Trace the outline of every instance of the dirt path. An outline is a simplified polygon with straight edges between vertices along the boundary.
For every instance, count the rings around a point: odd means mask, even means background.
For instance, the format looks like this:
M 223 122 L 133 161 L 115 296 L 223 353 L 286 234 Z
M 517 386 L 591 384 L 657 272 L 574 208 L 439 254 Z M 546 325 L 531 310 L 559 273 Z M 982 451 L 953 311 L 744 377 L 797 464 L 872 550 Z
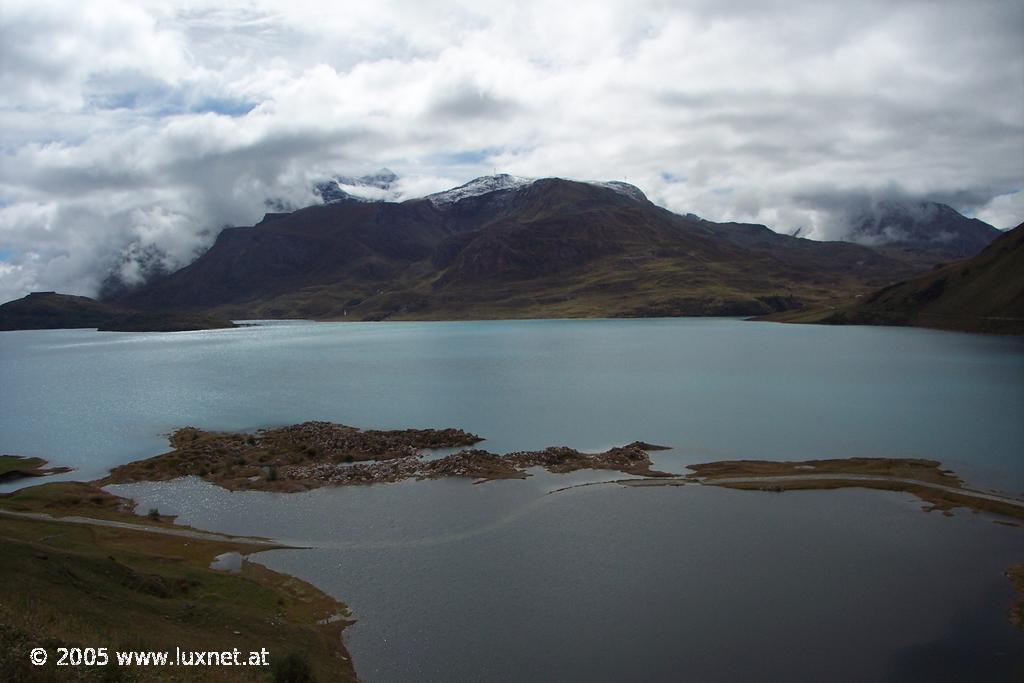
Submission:
M 150 525 L 95 518 L 74 516 L 56 517 L 42 513 L 21 512 L 6 510 L 0 510 L 0 515 L 17 518 L 58 523 L 65 523 L 98 526 L 195 539 L 209 541 L 227 542 L 274 548 L 300 548 L 304 547 L 267 539 L 250 537 L 240 537 L 183 528 L 167 528 Z

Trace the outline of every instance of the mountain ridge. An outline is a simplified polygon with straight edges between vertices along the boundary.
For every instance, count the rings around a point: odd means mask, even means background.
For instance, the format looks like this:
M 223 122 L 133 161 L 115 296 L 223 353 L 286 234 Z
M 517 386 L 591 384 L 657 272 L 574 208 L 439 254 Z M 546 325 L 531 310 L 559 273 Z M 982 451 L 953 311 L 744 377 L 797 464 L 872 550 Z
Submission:
M 710 222 L 691 214 L 679 215 L 651 202 L 637 187 L 621 182 L 578 181 L 559 178 L 527 178 L 501 174 L 477 178 L 450 190 L 404 201 L 339 201 L 313 205 L 295 211 L 268 213 L 257 225 L 223 228 L 210 248 L 186 267 L 102 300 L 113 307 L 153 313 L 208 314 L 230 319 L 289 318 L 379 320 L 544 317 L 634 317 L 696 315 L 760 315 L 795 309 L 847 305 L 881 287 L 922 273 L 940 258 L 933 251 L 888 247 L 874 248 L 845 241 L 823 242 L 778 233 L 760 224 Z M 390 185 L 395 175 L 383 168 L 377 175 L 355 180 Z
M 762 226 L 718 224 L 671 212 L 650 202 L 638 189 L 624 183 L 591 183 L 555 178 L 527 179 L 504 175 L 476 179 L 444 195 L 396 202 L 345 202 L 307 207 L 286 215 L 273 215 L 255 226 L 225 229 L 206 253 L 190 265 L 113 301 L 143 310 L 209 310 L 235 317 L 306 317 L 325 319 L 598 316 L 698 315 L 751 315 L 842 296 L 851 289 L 861 292 L 910 274 L 914 267 L 866 247 L 845 243 L 821 243 L 777 234 Z M 757 232 L 756 245 L 739 236 Z

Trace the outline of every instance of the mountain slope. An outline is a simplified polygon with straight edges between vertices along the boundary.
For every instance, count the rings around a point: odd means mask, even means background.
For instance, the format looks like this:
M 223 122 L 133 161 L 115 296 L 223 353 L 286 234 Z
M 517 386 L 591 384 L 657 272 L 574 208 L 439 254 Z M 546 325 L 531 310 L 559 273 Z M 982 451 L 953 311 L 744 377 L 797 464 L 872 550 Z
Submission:
M 428 259 L 437 243 L 448 234 L 441 229 L 436 211 L 425 201 L 407 203 L 359 202 L 312 206 L 289 214 L 271 214 L 252 228 L 229 228 L 221 232 L 212 248 L 189 266 L 118 299 L 116 303 L 147 310 L 200 310 L 232 304 L 244 312 L 249 302 L 264 300 L 313 285 L 333 285 L 355 297 L 392 282 L 411 263 Z
M 982 221 L 964 216 L 948 205 L 934 202 L 915 202 L 886 200 L 854 219 L 848 237 L 850 241 L 869 246 L 880 246 L 929 252 L 941 260 L 966 258 L 975 255 L 988 244 L 1001 235 L 1001 231 Z
M 777 235 L 763 226 L 716 224 L 674 214 L 649 202 L 637 188 L 624 183 L 585 183 L 553 178 L 536 180 L 492 175 L 443 193 L 404 202 L 345 202 L 311 207 L 289 214 L 270 214 L 256 227 L 224 229 L 211 249 L 189 266 L 112 302 L 146 310 L 213 310 L 232 317 L 423 318 L 689 315 L 750 315 L 834 300 L 912 275 L 913 267 L 861 245 L 824 243 Z
M 834 310 L 779 315 L 768 318 L 786 322 L 818 322 L 830 324 L 908 325 L 955 330 L 1012 334 L 1024 334 L 1024 223 L 987 245 L 977 256 L 940 267 L 920 277 L 884 288 L 869 295 L 859 303 Z

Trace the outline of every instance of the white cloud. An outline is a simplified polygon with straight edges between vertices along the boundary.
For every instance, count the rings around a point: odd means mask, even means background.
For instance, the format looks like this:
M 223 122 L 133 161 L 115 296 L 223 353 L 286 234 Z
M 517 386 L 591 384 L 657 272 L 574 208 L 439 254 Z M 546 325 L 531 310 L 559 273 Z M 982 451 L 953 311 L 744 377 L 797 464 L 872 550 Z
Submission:
M 155 246 L 171 267 L 183 264 L 224 225 L 258 221 L 268 198 L 308 203 L 310 181 L 331 173 L 361 174 L 386 165 L 404 176 L 400 188 L 410 197 L 449 187 L 494 169 L 527 176 L 628 179 L 668 208 L 717 220 L 757 220 L 786 232 L 799 228 L 822 236 L 831 218 L 824 205 L 842 193 L 900 193 L 945 199 L 1003 228 L 1023 219 L 1019 190 L 1024 183 L 1024 53 L 1018 48 L 1024 20 L 1021 3 L 755 2 L 645 2 L 547 3 L 393 1 L 372 3 L 272 2 L 51 2 L 8 0 L 0 11 L 0 131 L 0 254 L 0 299 L 15 298 L 32 287 L 91 294 L 111 267 L 132 275 L 131 255 Z M 807 201 L 817 191 L 828 201 Z
M 1017 191 L 995 197 L 977 212 L 976 217 L 1001 229 L 1011 229 L 1024 222 L 1024 192 L 1017 190 Z

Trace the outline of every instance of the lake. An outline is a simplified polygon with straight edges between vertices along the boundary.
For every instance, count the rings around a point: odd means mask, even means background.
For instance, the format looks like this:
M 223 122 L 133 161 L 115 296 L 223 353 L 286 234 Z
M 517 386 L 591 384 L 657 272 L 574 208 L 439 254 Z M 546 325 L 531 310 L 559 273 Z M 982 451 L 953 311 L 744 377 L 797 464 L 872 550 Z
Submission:
M 550 493 L 571 483 L 616 478 L 595 471 L 558 476 L 536 471 L 529 480 L 476 484 L 455 480 L 327 489 L 302 494 L 230 493 L 196 480 L 112 488 L 202 528 L 309 542 L 315 550 L 261 552 L 258 561 L 309 580 L 351 605 L 359 622 L 345 636 L 359 672 L 367 681 L 576 679 L 717 680 L 850 680 L 961 679 L 986 673 L 998 680 L 1022 665 L 1023 639 L 1005 621 L 1012 593 L 1002 571 L 1024 558 L 1021 529 L 994 524 L 991 515 L 925 513 L 909 494 L 850 489 L 776 494 L 695 487 L 629 489 L 609 484 Z M 673 319 L 403 323 L 290 323 L 197 333 L 131 334 L 79 330 L 0 332 L 0 452 L 40 456 L 78 469 L 63 478 L 98 478 L 112 466 L 165 451 L 167 432 L 188 424 L 211 429 L 249 430 L 316 419 L 374 428 L 461 427 L 487 438 L 481 446 L 496 452 L 564 445 L 594 451 L 640 439 L 674 448 L 653 455 L 658 468 L 680 472 L 688 463 L 735 458 L 796 459 L 862 456 L 937 458 L 975 486 L 1021 495 L 1024 486 L 1024 340 L 908 329 L 779 325 L 727 319 Z

